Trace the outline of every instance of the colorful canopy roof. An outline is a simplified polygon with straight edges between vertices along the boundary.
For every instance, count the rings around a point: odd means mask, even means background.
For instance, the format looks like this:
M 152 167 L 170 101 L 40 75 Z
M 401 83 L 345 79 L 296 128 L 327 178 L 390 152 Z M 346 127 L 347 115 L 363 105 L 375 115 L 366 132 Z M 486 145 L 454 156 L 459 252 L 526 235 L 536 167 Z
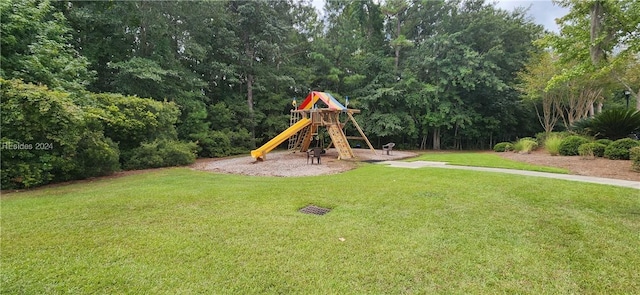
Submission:
M 334 110 L 343 110 L 347 109 L 330 94 L 325 92 L 312 91 L 300 105 L 298 108 L 299 110 L 310 109 L 314 106 L 317 101 L 320 100 L 326 104 L 329 109 Z

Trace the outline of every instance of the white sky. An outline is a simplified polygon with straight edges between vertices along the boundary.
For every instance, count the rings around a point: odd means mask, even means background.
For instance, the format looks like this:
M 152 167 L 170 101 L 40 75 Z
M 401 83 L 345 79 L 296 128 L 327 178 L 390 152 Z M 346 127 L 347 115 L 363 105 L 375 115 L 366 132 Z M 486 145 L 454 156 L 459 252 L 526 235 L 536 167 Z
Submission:
M 522 7 L 529 8 L 528 14 L 533 17 L 534 22 L 542 25 L 548 30 L 556 32 L 559 30 L 554 20 L 563 16 L 569 11 L 567 9 L 554 5 L 551 0 L 487 0 L 487 2 L 495 1 L 498 7 L 506 10 L 511 11 L 517 7 Z M 325 0 L 312 0 L 312 2 L 318 11 L 322 11 L 324 6 Z
M 503 9 L 510 11 L 517 7 L 522 7 L 529 8 L 528 14 L 533 17 L 534 22 L 543 25 L 548 30 L 557 32 L 560 30 L 554 20 L 563 16 L 568 13 L 568 9 L 554 5 L 551 0 L 498 0 L 496 6 Z

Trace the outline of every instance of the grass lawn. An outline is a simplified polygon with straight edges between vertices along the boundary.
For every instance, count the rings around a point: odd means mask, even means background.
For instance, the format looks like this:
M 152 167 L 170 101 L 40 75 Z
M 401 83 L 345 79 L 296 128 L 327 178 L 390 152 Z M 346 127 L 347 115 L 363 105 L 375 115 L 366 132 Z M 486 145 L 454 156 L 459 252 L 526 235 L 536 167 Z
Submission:
M 567 169 L 528 164 L 507 159 L 500 157 L 499 155 L 487 153 L 452 152 L 445 152 L 441 153 L 425 153 L 416 158 L 412 158 L 408 161 L 416 161 L 420 160 L 425 161 L 431 161 L 446 162 L 452 165 L 458 165 L 482 167 L 486 167 L 501 168 L 523 170 L 543 172 L 567 174 L 570 172 Z
M 0 287 L 3 294 L 268 294 L 360 294 L 367 293 L 470 294 L 521 293 L 538 294 L 577 293 L 639 294 L 640 290 L 640 200 L 638 190 L 591 184 L 493 173 L 440 169 L 405 169 L 365 164 L 360 168 L 343 174 L 298 178 L 252 177 L 216 174 L 180 168 L 165 169 L 142 174 L 5 195 L 1 201 L 2 230 Z M 323 216 L 301 214 L 296 210 L 309 204 L 330 207 L 333 211 Z

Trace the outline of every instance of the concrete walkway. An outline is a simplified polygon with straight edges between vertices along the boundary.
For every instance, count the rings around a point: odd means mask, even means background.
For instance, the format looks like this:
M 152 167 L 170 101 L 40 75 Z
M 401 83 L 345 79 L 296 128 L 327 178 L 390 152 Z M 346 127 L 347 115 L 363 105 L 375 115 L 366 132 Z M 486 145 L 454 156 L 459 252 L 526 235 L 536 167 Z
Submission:
M 445 162 L 417 161 L 412 162 L 390 161 L 377 162 L 380 164 L 390 165 L 388 167 L 407 168 L 413 169 L 427 167 L 465 170 L 469 170 L 487 172 L 494 172 L 530 176 L 543 177 L 555 179 L 575 181 L 593 183 L 609 185 L 632 188 L 640 190 L 640 182 L 634 181 L 595 177 L 587 176 L 564 174 L 549 173 L 541 172 L 520 170 L 497 168 L 449 165 Z

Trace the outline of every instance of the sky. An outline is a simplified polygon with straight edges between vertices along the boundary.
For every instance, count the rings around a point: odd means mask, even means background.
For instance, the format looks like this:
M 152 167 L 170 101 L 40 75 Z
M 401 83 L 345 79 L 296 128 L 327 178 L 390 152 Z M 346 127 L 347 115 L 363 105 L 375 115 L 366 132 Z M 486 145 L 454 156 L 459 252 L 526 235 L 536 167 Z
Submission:
M 533 19 L 535 23 L 543 25 L 547 30 L 557 32 L 560 30 L 555 22 L 555 18 L 560 18 L 568 13 L 568 9 L 554 5 L 551 0 L 496 0 L 496 6 L 506 10 L 511 11 L 517 7 L 522 7 L 529 8 L 528 13 Z
M 487 2 L 495 1 L 498 7 L 506 10 L 511 11 L 517 7 L 522 7 L 529 8 L 528 13 L 533 19 L 535 23 L 543 25 L 547 30 L 557 32 L 559 31 L 558 27 L 555 22 L 555 19 L 564 16 L 568 11 L 567 9 L 554 5 L 551 0 L 487 0 Z M 312 2 L 318 11 L 322 11 L 325 0 L 313 0 Z

